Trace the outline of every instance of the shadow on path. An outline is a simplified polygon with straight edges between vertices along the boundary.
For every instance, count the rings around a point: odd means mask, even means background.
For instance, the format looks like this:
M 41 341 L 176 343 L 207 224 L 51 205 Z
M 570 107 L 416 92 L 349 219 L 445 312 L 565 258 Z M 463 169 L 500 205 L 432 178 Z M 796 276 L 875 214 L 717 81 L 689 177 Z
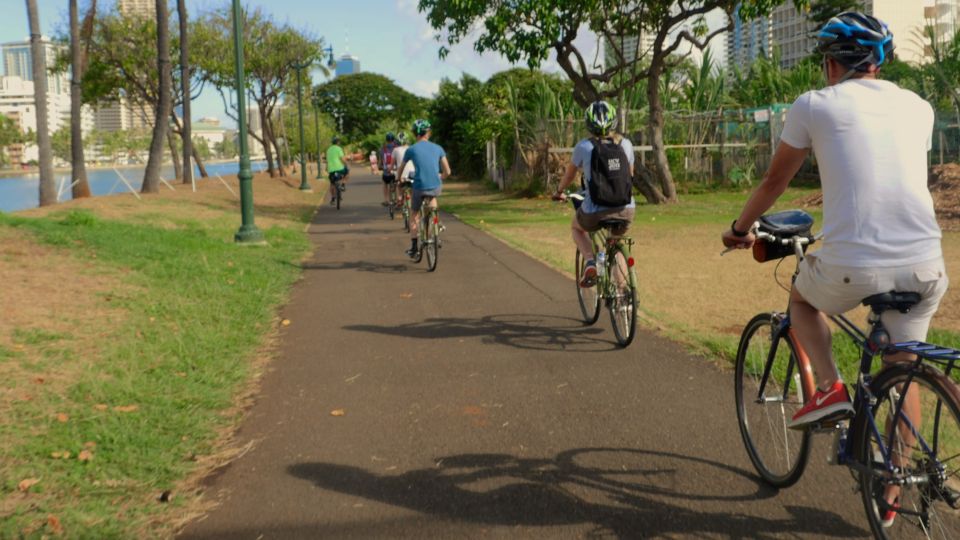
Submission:
M 521 349 L 544 350 L 568 352 L 595 352 L 619 349 L 612 341 L 596 338 L 605 331 L 597 326 L 586 327 L 580 320 L 573 318 L 531 314 L 502 314 L 473 318 L 430 318 L 421 322 L 387 326 L 371 325 L 349 325 L 342 328 L 352 331 L 378 333 L 388 335 L 424 339 L 480 337 L 485 344 L 499 344 Z
M 365 272 L 380 273 L 402 273 L 418 269 L 418 267 L 409 263 L 393 264 L 384 264 L 365 261 L 348 261 L 346 262 L 331 262 L 327 263 L 311 262 L 304 263 L 299 267 L 305 270 L 357 270 Z
M 785 535 L 807 534 L 819 536 L 862 536 L 868 533 L 834 513 L 803 506 L 785 506 L 788 517 L 767 517 L 694 509 L 711 507 L 710 502 L 756 501 L 774 496 L 776 492 L 741 469 L 708 460 L 661 452 L 616 448 L 589 448 L 564 451 L 552 459 L 523 458 L 502 454 L 468 454 L 439 458 L 435 467 L 410 471 L 397 475 L 382 475 L 355 467 L 326 463 L 302 463 L 287 468 L 291 475 L 310 481 L 318 487 L 452 520 L 503 526 L 546 526 L 594 524 L 596 528 L 587 535 L 613 534 L 619 537 L 652 537 L 717 534 L 733 537 L 770 538 Z M 670 498 L 688 505 L 670 504 Z

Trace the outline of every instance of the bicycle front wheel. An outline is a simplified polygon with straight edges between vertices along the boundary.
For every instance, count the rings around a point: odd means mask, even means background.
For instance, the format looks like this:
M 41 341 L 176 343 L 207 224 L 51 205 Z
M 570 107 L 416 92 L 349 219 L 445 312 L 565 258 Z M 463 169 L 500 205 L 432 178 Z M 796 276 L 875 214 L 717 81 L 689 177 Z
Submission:
M 436 269 L 438 257 L 439 239 L 439 221 L 437 212 L 434 210 L 429 212 L 424 220 L 423 226 L 426 232 L 424 249 L 426 252 L 428 271 L 432 272 Z
M 339 210 L 341 207 L 342 193 L 342 188 L 340 184 L 341 183 L 337 183 L 336 190 L 336 208 Z
M 796 348 L 789 335 L 783 334 L 774 341 L 776 322 L 772 313 L 764 313 L 756 316 L 749 322 L 742 333 L 735 364 L 735 391 L 738 421 L 742 438 L 749 457 L 756 470 L 765 481 L 775 487 L 785 487 L 794 484 L 801 476 L 807 464 L 811 433 L 807 430 L 799 431 L 790 429 L 786 426 L 803 404 L 802 390 L 800 386 Z M 775 354 L 771 357 L 770 351 L 776 346 Z
M 391 220 L 395 219 L 396 203 L 396 197 L 393 188 L 392 184 L 389 189 L 391 190 L 391 194 L 388 200 L 388 212 Z
M 620 346 L 626 347 L 632 342 L 636 331 L 637 302 L 635 273 L 629 262 L 629 258 L 622 249 L 616 248 L 609 256 L 607 272 L 609 276 L 608 285 L 611 293 L 608 303 L 608 308 L 615 336 Z
M 587 262 L 586 258 L 577 249 L 575 261 L 575 274 L 578 299 L 581 311 L 584 321 L 587 325 L 592 325 L 598 320 L 600 312 L 600 296 L 599 287 L 583 288 L 579 285 Z
M 877 401 L 872 408 L 874 423 L 870 422 L 866 411 L 860 411 L 851 431 L 854 457 L 867 468 L 860 476 L 862 498 L 871 528 L 876 538 L 890 539 L 911 538 L 960 539 L 960 440 L 960 395 L 955 384 L 940 372 L 926 366 L 915 369 L 904 364 L 886 369 L 877 375 L 871 386 Z M 906 393 L 904 403 L 913 403 L 900 410 L 901 396 Z M 890 506 L 889 499 L 895 499 L 896 504 Z M 893 521 L 885 525 L 884 517 Z

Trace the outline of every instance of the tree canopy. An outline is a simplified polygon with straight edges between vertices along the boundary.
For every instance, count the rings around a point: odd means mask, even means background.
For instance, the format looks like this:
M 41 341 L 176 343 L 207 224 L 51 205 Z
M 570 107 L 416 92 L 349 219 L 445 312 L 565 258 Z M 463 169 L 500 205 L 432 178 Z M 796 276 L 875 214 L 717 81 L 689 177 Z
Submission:
M 342 122 L 342 132 L 348 139 L 356 141 L 376 132 L 381 123 L 389 120 L 404 124 L 425 112 L 425 101 L 400 87 L 387 77 L 378 74 L 367 72 L 341 76 L 313 88 L 313 100 L 319 106 L 320 110 L 329 114 L 338 122 Z

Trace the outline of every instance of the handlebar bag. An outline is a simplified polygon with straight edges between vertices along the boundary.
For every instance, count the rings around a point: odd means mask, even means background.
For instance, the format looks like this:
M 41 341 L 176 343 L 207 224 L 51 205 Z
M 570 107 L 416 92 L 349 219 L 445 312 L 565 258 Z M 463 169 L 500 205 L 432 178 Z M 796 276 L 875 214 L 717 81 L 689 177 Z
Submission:
M 761 262 L 781 259 L 794 253 L 792 244 L 783 245 L 780 241 L 798 236 L 807 237 L 812 243 L 813 237 L 811 231 L 814 221 L 813 217 L 807 212 L 800 210 L 787 210 L 767 215 L 761 216 L 759 220 L 759 230 L 773 235 L 777 240 L 776 242 L 761 240 L 756 241 L 753 245 L 753 256 L 756 261 Z M 806 244 L 801 247 L 805 254 L 808 244 Z

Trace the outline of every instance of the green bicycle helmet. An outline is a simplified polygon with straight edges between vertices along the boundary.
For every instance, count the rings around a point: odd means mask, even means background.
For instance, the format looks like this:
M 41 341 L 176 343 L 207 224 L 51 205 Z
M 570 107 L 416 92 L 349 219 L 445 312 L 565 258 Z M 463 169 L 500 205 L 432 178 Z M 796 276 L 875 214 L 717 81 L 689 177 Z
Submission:
M 413 124 L 412 130 L 417 137 L 422 136 L 428 132 L 431 128 L 430 122 L 425 119 L 417 119 Z
M 397 134 L 396 139 L 399 144 L 402 145 L 406 144 L 406 137 L 407 139 L 405 132 L 402 131 Z
M 602 136 L 614 130 L 617 125 L 617 118 L 616 109 L 611 105 L 605 101 L 597 101 L 590 104 L 585 111 L 585 120 L 588 131 L 592 134 L 598 136 Z

